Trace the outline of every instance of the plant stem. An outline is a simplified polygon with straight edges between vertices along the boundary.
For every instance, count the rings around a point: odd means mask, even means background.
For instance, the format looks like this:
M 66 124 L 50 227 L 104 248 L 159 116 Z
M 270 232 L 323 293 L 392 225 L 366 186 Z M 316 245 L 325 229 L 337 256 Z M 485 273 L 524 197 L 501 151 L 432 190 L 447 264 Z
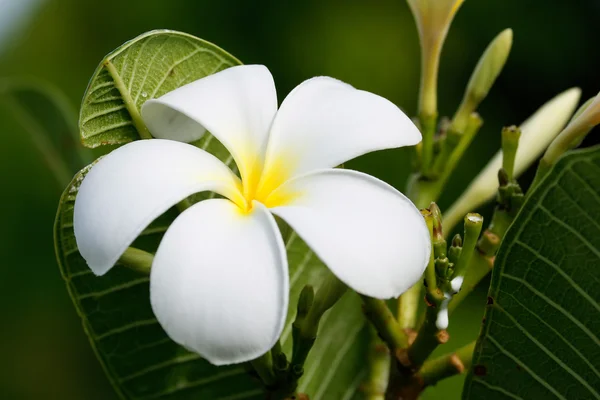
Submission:
M 441 380 L 468 371 L 472 363 L 472 357 L 475 345 L 475 341 L 470 343 L 454 352 L 429 361 L 425 362 L 417 375 L 417 378 L 424 387 L 434 385 Z
M 484 277 L 492 270 L 496 253 L 506 232 L 514 220 L 515 210 L 510 212 L 503 208 L 497 207 L 494 212 L 490 225 L 478 241 L 473 255 L 469 260 L 461 290 L 451 300 L 448 307 L 449 314 L 451 314 L 475 288 Z
M 259 376 L 262 381 L 266 387 L 273 386 L 276 382 L 276 378 L 273 369 L 273 364 L 272 355 L 270 351 L 260 357 L 254 360 L 250 361 L 250 363 Z
M 422 136 L 421 167 L 422 172 L 424 176 L 427 176 L 433 164 L 434 142 L 434 138 L 436 130 L 437 118 L 437 113 L 427 114 L 421 113 L 419 117 L 421 126 Z
M 418 281 L 407 291 L 400 296 L 398 300 L 398 323 L 401 329 L 405 331 L 410 330 L 414 330 L 417 324 L 417 314 L 419 302 L 420 301 L 421 289 L 423 285 L 421 281 Z
M 451 315 L 456 308 L 463 302 L 465 298 L 469 296 L 482 279 L 493 269 L 494 259 L 493 257 L 486 256 L 476 251 L 470 262 L 460 291 L 455 295 L 453 297 L 448 306 L 448 313 Z
M 447 342 L 449 337 L 445 329 L 438 329 L 437 324 L 438 312 L 443 299 L 441 295 L 434 300 L 430 298 L 428 304 L 424 321 L 419 330 L 415 340 L 407 350 L 409 365 L 404 365 L 414 371 L 418 370 L 424 362 L 439 344 L 443 344 Z
M 384 300 L 375 299 L 367 296 L 361 295 L 364 305 L 364 310 L 367 317 L 373 325 L 381 338 L 388 346 L 393 353 L 397 356 L 396 352 L 408 345 L 408 337 L 396 320 Z
M 360 387 L 367 400 L 384 400 L 388 385 L 390 374 L 390 370 L 391 360 L 389 348 L 380 340 L 375 330 L 371 328 L 371 339 L 368 357 L 369 371 L 369 375 L 366 382 Z
M 454 275 L 457 277 L 464 277 L 476 249 L 483 222 L 483 218 L 481 215 L 474 213 L 468 213 L 464 219 L 464 235 L 462 249 L 460 256 L 454 268 Z
M 118 261 L 121 264 L 131 269 L 144 274 L 150 274 L 150 272 L 154 256 L 153 254 L 147 252 L 133 247 L 129 247 L 121 256 Z
M 447 151 L 451 151 L 450 155 L 443 155 L 443 157 L 449 157 L 443 166 L 437 165 L 435 166 L 442 171 L 438 177 L 433 176 L 429 177 L 423 174 L 415 175 L 411 178 L 410 184 L 407 192 L 409 196 L 417 206 L 419 208 L 424 208 L 428 206 L 430 202 L 437 201 L 450 176 L 484 122 L 477 113 L 473 113 L 470 117 L 465 132 L 455 132 L 449 129 L 446 143 Z M 455 148 L 451 148 L 455 143 Z

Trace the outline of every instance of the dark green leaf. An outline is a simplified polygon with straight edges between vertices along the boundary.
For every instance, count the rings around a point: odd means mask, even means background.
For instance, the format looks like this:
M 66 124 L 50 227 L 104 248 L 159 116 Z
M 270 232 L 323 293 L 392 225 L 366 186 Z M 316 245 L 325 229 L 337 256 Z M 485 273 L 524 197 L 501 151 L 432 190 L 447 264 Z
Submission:
M 560 160 L 549 175 L 535 188 L 506 236 L 496 259 L 482 332 L 476 347 L 472 368 L 466 380 L 463 398 L 468 399 L 600 399 L 600 272 L 600 147 L 572 152 Z
M 43 157 L 45 163 L 56 178 L 59 185 L 63 187 L 68 184 L 74 173 L 93 160 L 89 150 L 81 148 L 75 123 L 75 113 L 62 93 L 45 82 L 31 79 L 5 79 L 0 82 L 0 106 L 8 110 L 7 114 L 17 122 L 31 139 L 34 145 Z

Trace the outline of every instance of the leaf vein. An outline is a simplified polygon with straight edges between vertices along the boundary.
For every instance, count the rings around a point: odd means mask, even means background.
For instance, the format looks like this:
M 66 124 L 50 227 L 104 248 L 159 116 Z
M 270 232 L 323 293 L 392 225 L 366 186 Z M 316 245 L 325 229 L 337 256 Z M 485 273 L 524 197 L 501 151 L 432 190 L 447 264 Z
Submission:
M 95 341 L 100 341 L 109 337 L 126 332 L 127 331 L 140 327 L 149 326 L 158 324 L 158 321 L 154 318 L 149 319 L 136 321 L 110 330 L 98 335 L 91 335 Z
M 476 376 L 473 376 L 473 380 L 478 383 L 481 384 L 489 389 L 493 391 L 498 392 L 512 399 L 519 400 L 526 400 L 521 397 L 510 392 L 503 388 L 498 386 L 492 385 L 480 378 Z
M 600 305 L 582 288 L 574 281 L 572 277 L 567 274 L 556 264 L 525 243 L 517 239 L 515 242 L 517 244 L 534 255 L 546 264 L 550 266 L 564 278 L 571 286 L 599 312 L 600 312 Z
M 523 279 L 502 272 L 502 277 L 521 283 L 523 285 L 533 293 L 539 297 L 554 308 L 559 311 L 569 319 L 591 338 L 596 344 L 600 346 L 600 342 L 596 336 L 580 321 L 576 318 L 569 312 L 561 306 L 552 300 L 544 294 L 535 288 L 529 283 Z
M 546 381 L 540 377 L 514 355 L 507 350 L 496 340 L 489 334 L 488 334 L 487 338 L 504 354 L 516 363 L 521 366 L 524 370 L 528 372 L 531 377 L 532 377 L 553 394 L 558 398 L 562 400 L 568 400 L 564 397 Z
M 113 286 L 108 289 L 100 291 L 91 292 L 82 294 L 78 294 L 78 298 L 81 300 L 89 298 L 93 298 L 97 299 L 107 295 L 134 287 L 149 282 L 149 278 L 147 277 L 131 280 L 119 285 Z
M 588 383 L 578 374 L 560 359 L 557 357 L 540 342 L 528 331 L 508 312 L 496 302 L 494 303 L 494 307 L 501 312 L 510 319 L 517 328 L 519 330 L 532 342 L 539 348 L 558 365 L 565 371 L 575 378 L 583 386 L 592 394 L 598 399 L 600 396 L 594 389 L 590 387 Z
M 569 341 L 558 331 L 554 327 L 547 323 L 544 319 L 539 317 L 536 313 L 531 310 L 524 304 L 517 299 L 517 297 L 505 291 L 501 291 L 506 295 L 512 298 L 512 300 L 521 306 L 522 308 L 533 316 L 554 333 L 582 359 L 598 377 L 600 377 L 600 373 L 590 361 Z

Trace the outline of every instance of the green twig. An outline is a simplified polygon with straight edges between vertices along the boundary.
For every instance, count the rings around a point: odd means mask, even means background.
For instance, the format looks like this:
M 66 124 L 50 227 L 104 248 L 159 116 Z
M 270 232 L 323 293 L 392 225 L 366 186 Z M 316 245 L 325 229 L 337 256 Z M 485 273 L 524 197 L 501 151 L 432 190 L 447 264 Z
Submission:
M 472 363 L 472 357 L 475 345 L 475 341 L 470 343 L 454 352 L 429 361 L 425 362 L 417 375 L 417 378 L 423 387 L 431 386 L 442 380 L 468 371 Z

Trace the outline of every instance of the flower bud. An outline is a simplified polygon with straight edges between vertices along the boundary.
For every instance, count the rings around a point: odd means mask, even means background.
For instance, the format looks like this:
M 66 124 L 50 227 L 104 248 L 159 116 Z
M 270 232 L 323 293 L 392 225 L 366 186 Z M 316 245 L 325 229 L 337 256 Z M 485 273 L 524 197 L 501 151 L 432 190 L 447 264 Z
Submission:
M 575 110 L 582 91 L 578 88 L 572 88 L 560 94 L 548 102 L 521 125 L 521 135 L 515 161 L 514 177 L 518 177 L 522 173 L 535 161 L 566 124 Z M 463 218 L 465 214 L 475 209 L 493 197 L 498 188 L 497 172 L 502 166 L 502 155 L 500 150 L 473 180 L 466 190 L 444 214 L 444 231 L 449 232 Z
M 452 121 L 452 129 L 459 132 L 463 132 L 466 128 L 469 115 L 476 110 L 480 103 L 484 100 L 495 81 L 502 70 L 508 58 L 512 46 L 513 36 L 513 31 L 510 29 L 506 29 L 499 34 L 489 45 L 481 57 L 471 76 L 468 84 L 461 104 Z
M 457 11 L 465 0 L 407 0 L 415 19 L 419 34 L 422 54 L 422 66 L 421 97 L 419 103 L 419 108 L 422 115 L 433 116 L 437 114 L 437 79 L 440 55 L 442 46 L 453 18 Z
M 591 130 L 596 125 L 600 124 L 600 94 L 598 94 L 592 102 L 584 109 L 578 113 L 568 125 L 556 138 L 549 146 L 543 158 L 544 162 L 548 165 L 553 165 L 560 156 L 566 151 L 577 145 Z

